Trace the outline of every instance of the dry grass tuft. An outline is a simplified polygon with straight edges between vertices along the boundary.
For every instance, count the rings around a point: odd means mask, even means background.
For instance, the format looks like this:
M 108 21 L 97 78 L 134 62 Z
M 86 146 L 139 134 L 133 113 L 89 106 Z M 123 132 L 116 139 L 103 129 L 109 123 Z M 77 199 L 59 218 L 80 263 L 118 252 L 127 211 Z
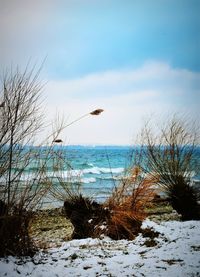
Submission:
M 150 206 L 155 196 L 155 192 L 153 185 L 158 181 L 156 177 L 147 176 L 144 178 L 141 170 L 137 166 L 128 172 L 128 176 L 122 179 L 119 186 L 114 189 L 110 198 L 103 204 L 96 203 L 89 198 L 85 198 L 80 194 L 70 194 L 64 203 L 64 206 L 66 215 L 70 220 L 74 227 L 73 238 L 100 237 L 103 235 L 109 236 L 113 239 L 128 239 L 132 240 L 139 233 L 142 222 L 146 217 L 146 208 Z
M 30 256 L 34 255 L 36 251 L 36 247 L 34 246 L 32 241 L 29 235 L 29 224 L 31 220 L 32 216 L 30 213 L 23 212 L 25 213 L 20 213 L 18 214 L 16 213 L 12 215 L 5 214 L 0 216 L 0 256 L 11 255 Z
M 123 179 L 121 185 L 117 188 L 116 188 L 106 204 L 105 204 L 110 211 L 110 218 L 107 224 L 108 226 L 107 235 L 115 239 L 124 239 L 122 238 L 130 239 L 134 239 L 135 235 L 139 232 L 142 222 L 147 216 L 145 210 L 148 206 L 152 204 L 152 201 L 155 196 L 155 191 L 152 186 L 157 182 L 157 178 L 151 178 L 151 176 L 142 177 L 141 170 L 136 167 L 131 171 L 131 175 L 127 178 Z

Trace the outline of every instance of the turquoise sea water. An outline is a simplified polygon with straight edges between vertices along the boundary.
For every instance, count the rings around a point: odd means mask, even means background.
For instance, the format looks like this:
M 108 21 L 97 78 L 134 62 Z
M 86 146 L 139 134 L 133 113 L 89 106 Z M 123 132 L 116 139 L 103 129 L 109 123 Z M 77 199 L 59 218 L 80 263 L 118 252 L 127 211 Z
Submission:
M 132 148 L 128 146 L 93 146 L 95 147 L 87 146 L 56 146 L 52 149 L 55 153 L 54 157 L 61 151 L 63 157 L 62 170 L 61 175 L 64 180 L 70 180 L 71 183 L 75 185 L 79 182 L 81 191 L 84 195 L 89 196 L 100 202 L 104 201 L 111 193 L 113 189 L 113 187 L 118 185 L 120 177 L 124 176 L 126 169 L 130 166 L 134 151 L 137 148 Z M 37 170 L 38 164 L 33 160 L 31 164 L 27 167 L 25 172 L 21 177 L 22 181 L 26 182 L 27 176 L 29 180 L 31 176 L 35 179 L 34 174 Z M 56 172 L 53 166 L 54 162 L 51 158 L 47 163 L 47 172 L 49 177 L 52 178 L 54 187 L 59 185 L 57 179 L 55 178 Z M 55 199 L 44 198 L 44 202 L 47 207 L 63 205 L 63 203 Z M 198 183 L 200 180 L 200 173 L 196 171 L 193 177 Z M 38 149 L 37 147 L 34 151 L 39 151 L 45 155 L 46 147 Z M 196 156 L 200 160 L 200 149 L 197 147 Z M 44 155 L 40 155 L 41 158 Z
M 81 181 L 80 188 L 83 194 L 91 196 L 95 199 L 100 202 L 104 201 L 111 193 L 113 189 L 113 187 L 118 185 L 120 177 L 124 176 L 126 170 L 131 164 L 134 154 L 135 148 L 128 146 L 97 146 L 93 147 L 89 146 L 69 146 L 65 147 L 62 147 L 62 151 L 64 151 L 65 159 L 70 165 L 70 169 L 67 164 L 63 165 L 63 176 L 64 178 L 68 176 L 70 171 L 70 181 L 76 183 L 78 175 L 78 181 L 82 180 Z M 200 176 L 199 172 L 195 172 L 193 178 L 198 181 L 200 180 Z M 200 156 L 200 149 L 197 147 L 196 156 L 199 160 Z M 58 147 L 55 151 L 60 149 Z
M 94 147 L 88 146 L 68 146 L 61 149 L 65 151 L 66 159 L 70 165 L 70 169 L 68 165 L 64 166 L 63 176 L 67 178 L 70 174 L 70 181 L 77 183 L 77 181 L 81 181 L 80 187 L 81 191 L 84 195 L 92 197 L 96 200 L 100 202 L 104 201 L 111 193 L 114 186 L 117 186 L 120 177 L 124 175 L 125 170 L 130 164 L 132 154 L 132 150 L 130 147 L 118 146 L 98 146 Z

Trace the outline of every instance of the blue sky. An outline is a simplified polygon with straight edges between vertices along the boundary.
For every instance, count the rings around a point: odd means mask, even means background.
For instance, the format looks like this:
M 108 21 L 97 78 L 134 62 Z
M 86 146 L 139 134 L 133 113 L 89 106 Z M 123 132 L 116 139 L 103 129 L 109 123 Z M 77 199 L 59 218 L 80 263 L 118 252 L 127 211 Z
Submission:
M 99 107 L 105 109 L 105 113 L 97 119 L 88 118 L 64 131 L 63 135 L 70 144 L 129 144 L 141 126 L 145 117 L 153 113 L 169 114 L 173 112 L 180 112 L 184 114 L 190 114 L 194 119 L 199 119 L 200 85 L 200 0 L 126 0 L 122 1 L 88 0 L 63 0 L 25 1 L 1 0 L 0 5 L 0 30 L 1 40 L 0 49 L 1 69 L 3 70 L 11 64 L 25 65 L 29 58 L 39 63 L 46 57 L 42 72 L 41 77 L 48 81 L 44 91 L 46 101 L 47 119 L 53 118 L 58 110 L 69 122 L 80 116 L 86 112 Z
M 54 27 L 56 31 L 55 39 L 56 41 L 55 46 L 58 51 L 53 53 L 57 56 L 57 77 L 80 76 L 91 72 L 109 70 L 124 67 L 135 67 L 141 65 L 147 60 L 156 59 L 165 61 L 176 67 L 184 67 L 193 70 L 200 70 L 199 43 L 200 18 L 199 20 L 200 5 L 200 1 L 155 1 L 133 1 L 89 1 L 82 1 L 82 5 L 75 4 L 71 7 L 65 6 L 66 9 L 60 10 L 56 14 Z M 65 64 L 61 69 L 59 65 L 64 60 Z

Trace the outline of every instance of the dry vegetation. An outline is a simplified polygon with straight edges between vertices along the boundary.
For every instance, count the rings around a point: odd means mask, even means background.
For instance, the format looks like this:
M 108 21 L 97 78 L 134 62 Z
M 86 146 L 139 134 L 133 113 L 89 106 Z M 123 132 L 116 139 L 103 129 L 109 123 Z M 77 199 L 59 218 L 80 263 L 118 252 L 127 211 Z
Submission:
M 23 255 L 32 254 L 35 250 L 29 237 L 28 228 L 34 210 L 39 207 L 42 199 L 49 189 L 49 185 L 46 181 L 48 159 L 51 159 L 51 153 L 52 143 L 45 154 L 41 149 L 32 147 L 36 137 L 43 128 L 42 114 L 40 107 L 40 93 L 43 85 L 38 81 L 40 69 L 35 73 L 34 68 L 29 71 L 27 67 L 22 74 L 17 67 L 16 71 L 12 69 L 6 73 L 2 80 L 0 95 L 0 239 L 1 243 L 0 250 L 0 255 L 11 254 Z
M 200 206 L 198 202 L 200 199 L 200 191 L 191 185 L 191 181 L 194 174 L 200 172 L 199 145 L 199 128 L 186 119 L 181 119 L 174 115 L 171 119 L 168 119 L 166 123 L 154 130 L 150 123 L 146 124 L 142 131 L 140 139 L 141 145 L 142 166 L 146 173 L 150 174 L 154 178 L 158 178 L 158 184 L 168 198 L 169 201 L 173 208 L 181 215 L 183 220 L 200 219 Z
M 113 193 L 106 204 L 105 204 L 109 210 L 111 214 L 110 219 L 108 225 L 108 235 L 116 239 L 124 238 L 133 239 L 140 229 L 142 222 L 147 216 L 146 209 L 150 206 L 155 195 L 155 191 L 152 186 L 155 184 L 156 180 L 147 177 L 143 178 L 140 173 L 142 173 L 138 167 L 136 167 L 131 170 L 131 174 L 129 177 L 122 180 L 120 185 L 114 189 Z
M 7 255 L 33 255 L 36 249 L 32 240 L 34 229 L 34 220 L 37 219 L 40 226 L 37 230 L 41 230 L 42 223 L 32 212 L 37 209 L 42 198 L 49 192 L 56 199 L 62 200 L 64 204 L 65 216 L 72 222 L 74 229 L 72 238 L 100 237 L 105 235 L 115 239 L 133 239 L 141 230 L 142 221 L 146 218 L 153 204 L 160 186 L 168 198 L 169 204 L 181 215 L 183 220 L 200 219 L 200 209 L 199 205 L 200 195 L 191 185 L 192 172 L 199 172 L 199 160 L 196 155 L 196 151 L 198 144 L 198 135 L 183 122 L 174 117 L 172 120 L 168 120 L 166 125 L 163 125 L 159 132 L 153 133 L 151 126 L 147 124 L 142 131 L 140 142 L 141 146 L 134 153 L 134 159 L 130 168 L 120 182 L 114 189 L 109 199 L 105 203 L 100 204 L 82 195 L 80 189 L 81 180 L 76 175 L 77 181 L 76 185 L 71 182 L 74 177 L 70 173 L 72 169 L 62 148 L 55 149 L 55 143 L 63 143 L 58 137 L 62 129 L 88 115 L 98 115 L 104 110 L 98 109 L 85 115 L 67 125 L 62 122 L 56 124 L 55 129 L 47 139 L 51 141 L 45 151 L 40 147 L 36 149 L 28 145 L 33 143 L 35 137 L 42 128 L 42 123 L 40 109 L 40 92 L 42 87 L 38 79 L 39 70 L 35 75 L 33 70 L 29 71 L 26 69 L 22 74 L 17 70 L 11 72 L 4 77 L 0 97 L 0 227 L 0 256 Z M 47 168 L 50 160 L 53 171 L 54 182 L 47 174 Z M 52 226 L 54 230 L 67 227 L 63 222 L 62 214 L 62 225 L 56 223 Z M 34 167 L 33 173 L 28 174 L 30 167 Z M 64 170 L 68 170 L 68 176 L 63 176 Z M 64 238 L 69 238 L 64 231 Z M 57 186 L 53 186 L 56 179 Z
M 142 178 L 139 170 L 135 168 L 129 178 L 122 179 L 121 184 L 113 190 L 113 192 L 109 199 L 104 204 L 99 204 L 88 198 L 83 197 L 80 193 L 69 197 L 70 193 L 64 203 L 66 215 L 73 224 L 74 228 L 73 238 L 98 237 L 105 235 L 115 239 L 133 239 L 137 235 L 140 230 L 140 226 L 147 215 L 146 210 L 152 204 L 155 194 L 153 187 L 154 183 L 157 181 L 149 178 Z

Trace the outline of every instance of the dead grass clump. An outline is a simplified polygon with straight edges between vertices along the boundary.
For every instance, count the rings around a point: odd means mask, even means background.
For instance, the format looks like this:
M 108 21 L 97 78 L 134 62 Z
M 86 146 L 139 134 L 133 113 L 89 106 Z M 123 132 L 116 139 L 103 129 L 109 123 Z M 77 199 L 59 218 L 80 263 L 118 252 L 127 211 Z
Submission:
M 153 239 L 159 237 L 160 233 L 156 231 L 155 232 L 153 228 L 145 228 L 147 229 L 143 229 L 141 230 L 142 234 L 143 237 Z
M 66 199 L 64 203 L 64 207 L 66 215 L 70 220 L 74 227 L 74 231 L 72 237 L 74 239 L 80 239 L 90 237 L 95 237 L 96 235 L 96 231 L 95 233 L 96 226 L 101 224 L 105 219 L 106 218 L 106 214 L 108 214 L 107 210 L 103 209 L 102 205 L 92 200 L 93 199 L 83 197 L 82 194 L 80 194 L 73 197 Z
M 155 196 L 155 191 L 153 188 L 153 184 L 157 182 L 157 178 L 151 178 L 150 176 L 142 177 L 141 172 L 139 168 L 134 168 L 127 178 L 123 178 L 120 185 L 115 188 L 111 196 L 104 204 L 100 204 L 88 198 L 83 197 L 82 194 L 69 194 L 70 197 L 67 198 L 64 203 L 64 207 L 66 215 L 70 220 L 74 227 L 74 232 L 72 238 L 79 239 L 89 237 L 100 237 L 103 235 L 109 236 L 113 239 L 128 239 L 132 240 L 139 233 L 142 222 L 146 217 L 147 215 L 145 210 L 150 204 Z
M 110 217 L 107 223 L 107 235 L 114 239 L 134 239 L 140 230 L 142 222 L 147 216 L 145 209 L 151 204 L 153 199 L 155 195 L 155 190 L 153 189 L 153 185 L 158 180 L 154 178 L 152 179 L 149 175 L 145 178 L 141 178 L 141 171 L 137 168 L 132 170 L 130 177 L 126 178 L 118 188 L 116 188 L 106 204 L 110 212 Z
M 29 224 L 32 217 L 30 213 L 22 212 L 24 213 L 17 213 L 17 212 L 13 214 L 1 213 L 0 220 L 0 256 L 11 255 L 17 255 L 24 256 L 28 255 L 31 256 L 35 254 L 36 248 L 35 248 L 29 235 Z
M 126 206 L 123 206 L 119 208 L 113 207 L 111 214 L 111 216 L 107 223 L 107 228 L 106 235 L 107 235 L 113 239 L 129 239 L 131 240 L 135 238 L 135 237 L 138 233 L 140 229 L 142 220 L 140 220 L 136 214 L 130 210 L 126 210 Z
M 198 175 L 200 166 L 199 157 L 199 131 L 200 129 L 197 123 L 192 121 L 186 117 L 175 114 L 168 118 L 167 121 L 157 125 L 151 124 L 151 121 L 147 122 L 141 132 L 140 140 L 141 144 L 140 148 L 142 160 L 142 164 L 146 171 L 153 175 L 159 175 L 159 186 L 168 198 L 170 204 L 177 213 L 181 215 L 181 220 L 196 220 L 200 219 L 200 207 L 199 203 L 200 197 L 199 191 L 195 187 L 193 178 Z
M 181 176 L 178 178 L 176 183 L 171 185 L 169 191 L 168 189 L 168 194 L 172 207 L 181 215 L 181 219 L 184 220 L 199 220 L 200 218 L 200 206 L 198 200 L 199 202 L 200 197 L 199 192 L 196 191 L 194 187 L 193 187 Z

